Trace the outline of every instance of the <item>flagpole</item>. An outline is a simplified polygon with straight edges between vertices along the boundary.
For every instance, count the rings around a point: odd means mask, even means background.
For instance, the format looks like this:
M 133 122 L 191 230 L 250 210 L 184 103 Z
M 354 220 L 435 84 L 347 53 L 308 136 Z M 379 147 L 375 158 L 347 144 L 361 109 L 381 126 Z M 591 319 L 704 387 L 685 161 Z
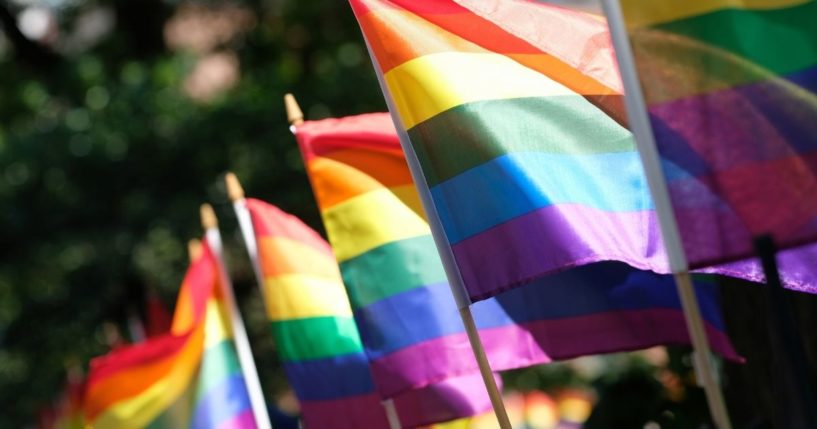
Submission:
M 261 268 L 258 255 L 258 248 L 251 217 L 246 205 L 245 193 L 236 175 L 229 171 L 225 176 L 225 182 L 228 196 L 233 206 L 242 236 L 253 270 L 258 288 L 264 300 L 264 304 L 266 309 L 266 294 L 264 288 L 264 277 Z M 300 418 L 298 421 L 299 427 L 302 427 L 302 422 Z
M 228 196 L 233 206 L 245 246 L 249 256 L 256 280 L 257 285 L 262 295 L 265 296 L 263 275 L 259 261 L 257 245 L 252 222 L 246 203 L 245 193 L 236 175 L 229 171 L 225 176 L 225 182 Z M 264 301 L 266 306 L 266 299 Z
M 223 296 L 228 309 L 233 336 L 239 361 L 246 385 L 255 421 L 258 429 L 272 429 L 271 423 L 267 409 L 245 327 L 235 300 L 231 281 L 227 273 L 223 255 L 223 249 L 221 237 L 216 217 L 212 207 L 208 204 L 202 204 L 201 209 L 201 217 L 202 225 L 205 231 L 205 238 L 218 263 Z
M 386 399 L 381 402 L 384 408 L 389 425 L 390 429 L 402 429 L 402 425 L 399 418 L 399 415 L 395 406 L 393 399 Z
M 416 154 L 413 150 L 405 128 L 394 106 L 394 102 L 382 76 L 381 69 L 368 41 L 364 38 L 369 55 L 373 64 L 377 78 L 399 137 L 400 143 L 406 158 L 408 166 L 423 207 L 427 216 L 430 229 L 439 255 L 441 259 L 452 294 L 458 307 L 461 319 L 465 329 L 481 375 L 494 410 L 500 429 L 512 429 L 511 424 L 489 362 L 471 312 L 471 300 L 463 281 L 458 267 L 432 198 Z
M 711 357 L 711 353 L 698 302 L 690 276 L 688 263 L 681 241 L 679 228 L 673 210 L 665 179 L 661 169 L 660 160 L 639 81 L 620 5 L 618 0 L 602 0 L 618 62 L 625 91 L 625 101 L 630 127 L 634 135 L 652 197 L 655 205 L 661 231 L 671 270 L 674 275 L 684 314 L 694 350 L 695 366 L 705 390 L 709 407 L 716 426 L 721 429 L 731 429 L 731 423 L 719 385 Z
M 245 193 L 236 175 L 229 171 L 225 176 L 225 180 L 228 196 L 232 202 L 245 245 L 252 264 L 258 286 L 264 296 L 263 279 L 263 274 L 261 270 L 258 254 L 257 242 L 255 236 L 251 217 L 246 205 Z M 396 409 L 391 399 L 381 401 L 386 413 L 391 429 L 402 429 Z M 296 110 L 291 110 L 297 117 L 289 119 L 293 126 L 297 125 L 303 122 L 303 116 L 294 99 L 291 94 L 287 94 L 289 101 L 284 102 L 289 106 L 291 104 L 295 106 Z M 290 112 L 290 107 L 286 110 Z
M 127 315 L 127 323 L 128 329 L 132 342 L 136 344 L 144 342 L 147 336 L 145 327 L 137 312 L 133 307 L 129 307 Z

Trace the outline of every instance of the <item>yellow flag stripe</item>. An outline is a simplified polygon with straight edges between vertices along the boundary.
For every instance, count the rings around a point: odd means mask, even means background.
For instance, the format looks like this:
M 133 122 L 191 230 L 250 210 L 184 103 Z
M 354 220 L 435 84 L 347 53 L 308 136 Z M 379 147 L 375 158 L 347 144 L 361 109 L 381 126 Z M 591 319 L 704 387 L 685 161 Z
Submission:
M 423 221 L 427 223 L 427 219 L 417 190 L 414 184 L 409 185 L 389 187 L 388 189 L 408 207 L 424 220 Z
M 289 274 L 265 278 L 264 293 L 266 302 L 267 314 L 270 321 L 283 321 L 287 320 L 329 316 L 341 316 L 352 317 L 352 311 L 344 287 L 339 278 L 334 280 L 323 277 L 306 274 Z
M 229 314 L 224 302 L 210 298 L 207 303 L 205 321 L 205 350 L 218 344 L 224 340 L 232 338 L 232 331 L 229 322 Z
M 406 62 L 386 73 L 384 78 L 404 125 L 407 129 L 451 108 L 467 103 L 488 100 L 543 96 L 576 95 L 573 91 L 551 79 L 502 55 L 490 53 L 473 53 L 446 52 L 427 55 Z
M 337 261 L 343 262 L 387 243 L 408 238 L 412 238 L 430 233 L 428 225 L 418 214 L 411 210 L 393 193 L 388 189 L 384 188 L 349 199 L 326 210 L 322 213 L 327 232 L 332 242 Z

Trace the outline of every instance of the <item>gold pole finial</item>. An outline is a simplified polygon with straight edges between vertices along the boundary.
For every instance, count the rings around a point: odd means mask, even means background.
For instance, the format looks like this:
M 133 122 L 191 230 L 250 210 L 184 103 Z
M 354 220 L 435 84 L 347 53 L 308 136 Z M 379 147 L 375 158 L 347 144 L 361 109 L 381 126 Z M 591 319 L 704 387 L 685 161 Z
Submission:
M 192 239 L 188 241 L 188 255 L 191 263 L 196 260 L 201 256 L 203 251 L 201 241 L 197 239 Z
M 225 176 L 225 180 L 227 192 L 229 199 L 233 202 L 240 200 L 245 198 L 245 194 L 243 188 L 240 183 L 236 175 L 232 172 L 228 172 Z
M 213 207 L 209 204 L 206 203 L 201 205 L 200 212 L 202 227 L 206 230 L 217 227 L 218 224 Z
M 295 98 L 291 93 L 287 93 L 284 97 L 284 101 L 286 109 L 288 122 L 292 125 L 295 126 L 301 125 L 304 121 L 304 116 L 302 111 Z

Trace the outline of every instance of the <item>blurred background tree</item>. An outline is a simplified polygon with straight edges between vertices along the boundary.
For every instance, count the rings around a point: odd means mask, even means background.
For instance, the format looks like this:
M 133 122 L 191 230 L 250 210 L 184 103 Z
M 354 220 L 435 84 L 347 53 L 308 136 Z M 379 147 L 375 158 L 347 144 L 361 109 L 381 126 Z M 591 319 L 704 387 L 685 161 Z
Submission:
M 349 6 L 334 0 L 284 1 L 183 2 L 168 0 L 3 0 L 0 4 L 0 208 L 0 384 L 0 428 L 15 428 L 33 424 L 37 408 L 49 402 L 62 386 L 68 362 L 84 362 L 108 350 L 104 322 L 113 322 L 127 338 L 127 316 L 143 311 L 147 291 L 153 291 L 171 309 L 187 263 L 186 240 L 201 235 L 197 207 L 205 201 L 215 203 L 226 237 L 229 262 L 268 393 L 280 391 L 284 385 L 247 261 L 221 182 L 224 171 L 237 172 L 249 194 L 275 203 L 319 228 L 319 219 L 283 109 L 283 93 L 295 92 L 309 119 L 358 113 L 386 108 Z

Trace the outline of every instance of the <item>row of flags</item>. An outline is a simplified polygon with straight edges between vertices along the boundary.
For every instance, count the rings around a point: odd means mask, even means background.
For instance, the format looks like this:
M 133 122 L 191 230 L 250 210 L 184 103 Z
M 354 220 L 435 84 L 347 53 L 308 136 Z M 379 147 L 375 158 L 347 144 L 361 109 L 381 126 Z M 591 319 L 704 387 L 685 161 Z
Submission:
M 244 200 L 252 221 L 268 317 L 283 367 L 299 399 L 305 426 L 321 428 L 390 427 L 381 400 L 392 398 L 403 427 L 415 427 L 479 414 L 490 408 L 463 334 L 450 335 L 413 324 L 431 319 L 438 329 L 459 329 L 455 305 L 450 294 L 424 292 L 418 297 L 409 289 L 391 296 L 394 313 L 367 320 L 365 311 L 353 310 L 349 297 L 353 289 L 345 284 L 330 245 L 300 220 L 261 200 Z M 86 421 L 94 427 L 254 427 L 247 391 L 238 363 L 219 282 L 220 263 L 206 242 L 190 267 L 181 288 L 170 334 L 131 346 L 124 346 L 92 362 L 83 404 Z M 618 265 L 591 270 L 589 282 L 580 275 L 561 276 L 551 287 L 522 288 L 528 295 L 511 292 L 500 299 L 481 302 L 475 313 L 496 369 L 510 369 L 567 357 L 687 342 L 685 326 L 668 278 Z M 728 357 L 738 358 L 724 334 L 715 289 L 702 284 L 714 347 Z M 306 122 L 297 129 L 317 130 L 318 139 L 348 141 L 348 125 L 379 114 L 336 120 Z M 362 272 L 380 276 L 399 275 L 399 261 L 381 259 Z M 347 160 L 352 166 L 378 153 L 377 141 L 363 141 Z M 403 252 L 394 257 L 420 273 L 423 267 L 419 252 Z M 560 284 L 564 294 L 573 294 L 583 309 L 563 305 L 569 297 L 550 294 Z M 358 291 L 358 297 L 376 292 L 393 281 L 380 281 Z M 398 361 L 376 371 L 380 356 L 397 357 Z M 620 278 L 618 287 L 598 287 L 604 278 Z M 540 318 L 529 324 L 521 323 L 533 313 Z M 377 218 L 369 228 L 388 222 L 387 218 Z M 359 220 L 350 219 L 351 227 L 364 229 Z M 400 353 L 408 353 L 410 359 L 400 359 Z M 574 318 L 570 313 L 578 311 L 584 314 Z M 377 333 L 360 337 L 369 329 Z
M 491 369 L 500 371 L 584 355 L 690 342 L 683 307 L 675 290 L 651 178 L 645 172 L 624 104 L 625 93 L 606 22 L 597 16 L 523 0 L 351 0 L 391 112 L 305 122 L 293 128 L 328 236 L 328 242 L 298 219 L 265 202 L 236 196 L 236 212 L 250 221 L 243 233 L 256 267 L 270 325 L 285 372 L 301 404 L 305 428 L 414 427 L 476 415 L 492 407 L 459 311 L 470 308 Z M 781 254 L 781 276 L 787 287 L 817 292 L 813 262 L 815 240 L 817 208 L 808 197 L 814 194 L 817 41 L 806 28 L 817 11 L 814 0 L 760 0 L 748 6 L 725 1 L 624 2 L 623 9 L 665 181 L 689 267 L 705 273 L 763 280 L 762 270 L 751 257 L 751 237 L 769 232 L 787 251 Z M 100 428 L 184 427 L 207 428 L 265 427 L 252 413 L 251 391 L 233 342 L 221 259 L 205 241 L 191 264 L 181 290 L 169 333 L 93 360 L 82 403 L 86 424 Z M 711 348 L 727 359 L 741 360 L 724 332 L 718 293 L 710 277 L 696 277 L 694 288 L 702 324 Z M 787 41 L 785 50 L 769 44 L 766 32 Z M 724 36 L 723 26 L 740 31 L 741 37 Z
M 321 209 L 327 199 L 341 205 L 343 194 L 359 199 L 361 189 L 382 196 L 363 210 L 345 217 L 323 211 L 327 231 L 335 244 L 334 251 L 319 235 L 296 218 L 267 203 L 249 198 L 245 203 L 252 221 L 268 317 L 284 368 L 300 402 L 306 427 L 389 427 L 381 399 L 392 398 L 404 428 L 480 414 L 489 407 L 471 353 L 426 226 L 418 240 L 399 247 L 391 240 L 368 245 L 376 257 L 361 268 L 342 258 L 344 249 L 387 236 L 381 233 L 402 225 L 405 232 L 414 229 L 394 219 L 409 218 L 423 224 L 422 215 L 415 211 L 417 198 L 392 125 L 385 113 L 307 122 L 295 128 Z M 96 427 L 143 427 L 149 420 L 154 428 L 165 422 L 189 421 L 192 427 L 216 427 L 229 420 L 252 425 L 249 401 L 232 344 L 219 285 L 219 263 L 206 243 L 182 284 L 171 335 L 117 351 L 93 362 L 86 395 L 86 417 Z M 495 370 L 503 370 L 582 355 L 689 342 L 678 300 L 669 277 L 631 269 L 623 264 L 603 264 L 573 270 L 477 304 L 474 313 Z M 700 291 L 714 348 L 727 357 L 739 359 L 724 333 L 716 289 L 702 281 Z M 201 360 L 198 378 L 189 372 L 196 355 Z M 157 360 L 169 368 L 148 379 Z M 394 177 L 407 178 L 409 187 L 391 186 Z M 124 365 L 119 373 L 108 369 Z M 128 376 L 139 384 L 131 388 Z M 197 351 L 184 353 L 184 346 Z M 358 258 L 372 256 L 358 252 Z

